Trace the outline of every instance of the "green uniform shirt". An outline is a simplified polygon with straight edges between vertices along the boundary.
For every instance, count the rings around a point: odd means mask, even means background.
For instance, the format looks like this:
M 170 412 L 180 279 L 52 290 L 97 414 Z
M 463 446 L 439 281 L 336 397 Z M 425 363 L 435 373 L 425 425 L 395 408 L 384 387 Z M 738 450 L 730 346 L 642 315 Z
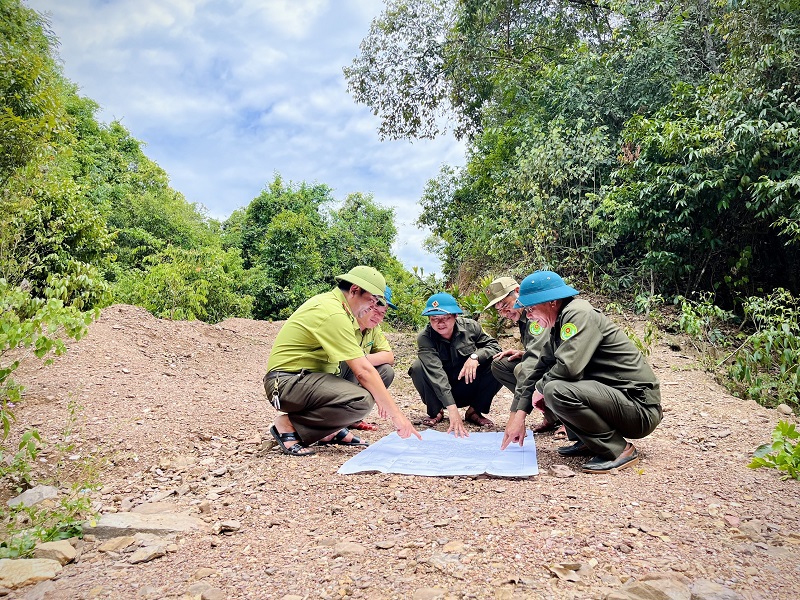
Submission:
M 641 353 L 620 327 L 586 301 L 581 299 L 568 299 L 562 307 L 547 343 L 537 364 L 517 385 L 521 402 L 517 403 L 517 392 L 511 411 L 524 410 L 529 413 L 533 410 L 531 402 L 534 387 L 541 393 L 548 382 L 559 379 L 569 381 L 593 380 L 621 391 L 630 397 L 648 405 L 660 404 L 660 386 L 659 381 Z
M 444 407 L 455 405 L 448 376 L 450 374 L 456 376 L 472 353 L 478 354 L 478 362 L 483 365 L 491 361 L 493 356 L 501 351 L 500 343 L 484 332 L 478 322 L 470 318 L 457 317 L 451 340 L 446 340 L 428 324 L 417 336 L 418 356 L 425 374 L 433 387 L 438 398 Z
M 515 369 L 518 383 L 515 388 L 513 406 L 519 405 L 532 404 L 533 385 L 523 389 L 518 382 L 524 382 L 529 374 L 533 371 L 549 339 L 550 329 L 539 326 L 538 322 L 529 320 L 525 312 L 523 311 L 518 322 L 521 338 L 525 351 L 519 366 Z M 524 397 L 527 392 L 527 398 Z
M 364 351 L 359 345 L 357 335 L 360 336 L 360 327 L 352 314 L 342 291 L 336 288 L 331 291 L 314 296 L 301 305 L 289 318 L 278 333 L 268 360 L 267 370 L 298 372 L 304 369 L 311 372 L 326 373 L 336 373 L 340 362 L 354 359 L 364 356 Z
M 356 337 L 360 337 L 360 345 L 365 355 L 385 351 L 391 351 L 391 347 L 382 330 L 380 324 L 375 327 L 361 332 L 360 329 Z

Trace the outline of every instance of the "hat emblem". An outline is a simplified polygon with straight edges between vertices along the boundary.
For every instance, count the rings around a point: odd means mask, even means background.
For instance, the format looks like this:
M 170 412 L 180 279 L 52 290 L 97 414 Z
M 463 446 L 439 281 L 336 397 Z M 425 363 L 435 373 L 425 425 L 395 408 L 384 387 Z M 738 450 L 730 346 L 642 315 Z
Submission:
M 439 302 L 437 301 L 433 301 L 431 306 L 434 308 L 438 308 L 439 304 Z

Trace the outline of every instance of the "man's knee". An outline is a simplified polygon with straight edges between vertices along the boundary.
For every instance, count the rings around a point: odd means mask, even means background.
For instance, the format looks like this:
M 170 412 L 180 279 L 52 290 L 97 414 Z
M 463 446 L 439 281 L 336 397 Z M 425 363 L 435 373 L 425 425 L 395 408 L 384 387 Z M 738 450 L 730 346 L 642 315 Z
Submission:
M 545 384 L 543 391 L 544 401 L 546 406 L 558 414 L 562 411 L 572 408 L 580 404 L 567 381 L 553 380 Z
M 378 365 L 377 370 L 383 382 L 385 387 L 388 388 L 392 383 L 395 377 L 395 372 L 392 366 L 388 364 Z
M 409 369 L 408 373 L 414 385 L 418 390 L 423 384 L 425 379 L 423 366 L 420 360 L 416 359 Z

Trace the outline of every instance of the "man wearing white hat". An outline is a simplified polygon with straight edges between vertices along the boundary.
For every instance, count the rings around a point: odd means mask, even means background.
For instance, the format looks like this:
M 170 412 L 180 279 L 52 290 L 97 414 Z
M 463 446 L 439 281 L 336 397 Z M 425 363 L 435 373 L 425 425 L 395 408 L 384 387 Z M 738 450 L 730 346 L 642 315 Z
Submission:
M 518 297 L 519 285 L 516 280 L 510 277 L 501 277 L 491 282 L 485 291 L 488 301 L 484 310 L 494 307 L 499 314 L 517 324 L 524 350 L 507 349 L 495 355 L 491 366 L 492 374 L 515 395 L 515 403 L 522 403 L 525 399 L 517 398 L 517 382 L 524 378 L 525 374 L 535 366 L 549 337 L 549 329 L 541 327 L 536 321 L 530 321 L 522 308 L 514 306 Z M 542 402 L 537 408 L 543 412 L 544 417 L 541 423 L 533 428 L 533 433 L 542 433 L 555 430 L 558 426 L 558 419 Z
M 348 430 L 347 426 L 364 418 L 377 403 L 379 416 L 390 419 L 401 438 L 420 436 L 406 416 L 400 411 L 375 368 L 366 357 L 356 338 L 356 333 L 360 328 L 357 320 L 378 304 L 383 304 L 386 285 L 383 275 L 374 268 L 361 265 L 336 278 L 339 286 L 331 291 L 314 296 L 301 305 L 289 318 L 278 333 L 269 358 L 264 382 L 266 394 L 277 411 L 281 411 L 269 429 L 283 453 L 293 456 L 308 456 L 316 453 L 309 445 L 315 442 L 353 446 L 366 445 Z M 344 380 L 336 375 L 341 361 L 346 362 L 360 385 Z
M 587 301 L 575 298 L 579 291 L 566 284 L 559 275 L 551 271 L 537 271 L 522 280 L 517 304 L 525 308 L 528 318 L 552 329 L 550 339 L 536 366 L 519 385 L 534 387 L 532 403 L 542 400 L 565 425 L 574 444 L 557 449 L 562 456 L 593 456 L 582 468 L 587 473 L 605 473 L 635 465 L 639 459 L 638 450 L 626 438 L 638 439 L 649 435 L 662 420 L 662 413 L 659 381 L 641 353 L 620 328 Z M 501 450 L 511 443 L 523 444 L 525 435 L 525 417 L 532 411 L 532 405 L 512 405 L 512 415 L 507 425 Z

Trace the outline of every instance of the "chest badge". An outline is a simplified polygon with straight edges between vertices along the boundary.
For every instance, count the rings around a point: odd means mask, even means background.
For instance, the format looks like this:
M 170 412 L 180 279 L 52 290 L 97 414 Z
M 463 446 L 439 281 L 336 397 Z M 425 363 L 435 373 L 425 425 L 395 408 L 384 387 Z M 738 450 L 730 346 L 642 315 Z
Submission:
M 538 321 L 529 321 L 529 331 L 532 335 L 537 336 L 543 333 L 544 329 L 539 323 Z

